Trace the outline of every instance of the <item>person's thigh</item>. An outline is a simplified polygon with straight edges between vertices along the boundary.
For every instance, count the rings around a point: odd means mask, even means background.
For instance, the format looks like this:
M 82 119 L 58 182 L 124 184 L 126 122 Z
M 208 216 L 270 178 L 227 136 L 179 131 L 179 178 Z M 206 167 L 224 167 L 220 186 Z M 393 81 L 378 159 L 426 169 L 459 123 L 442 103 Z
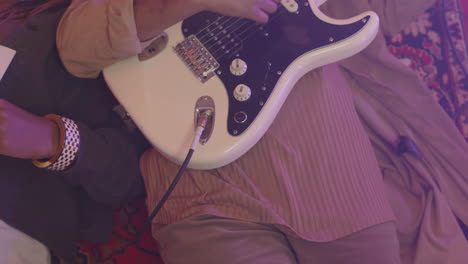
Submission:
M 51 264 L 51 259 L 49 251 L 43 244 L 29 236 L 5 223 L 4 221 L 0 220 L 0 263 L 17 264 Z
M 166 264 L 181 264 L 192 263 L 215 264 L 277 264 L 296 264 L 297 262 L 286 237 L 273 226 L 211 216 L 201 216 L 190 218 L 168 226 L 153 232 L 156 239 L 159 243 L 161 256 Z
M 352 234 L 343 238 L 330 242 L 323 243 L 311 242 L 295 238 L 289 237 L 289 241 L 296 254 L 299 263 L 304 264 L 320 264 L 324 263 L 329 264 L 400 264 L 399 245 L 395 226 L 393 222 L 387 222 L 387 223 L 376 225 Z

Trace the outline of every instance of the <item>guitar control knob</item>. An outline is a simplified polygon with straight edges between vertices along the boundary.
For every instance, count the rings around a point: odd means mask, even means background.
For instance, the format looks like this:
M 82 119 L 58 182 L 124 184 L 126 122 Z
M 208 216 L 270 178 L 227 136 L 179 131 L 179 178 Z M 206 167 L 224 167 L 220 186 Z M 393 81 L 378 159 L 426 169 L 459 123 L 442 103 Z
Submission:
M 233 75 L 240 76 L 246 73 L 247 69 L 247 65 L 246 62 L 241 59 L 237 58 L 233 60 L 230 66 L 230 71 Z
M 245 112 L 237 112 L 234 116 L 234 121 L 237 123 L 244 123 L 247 119 L 248 116 L 247 115 Z
M 251 89 L 247 86 L 243 84 L 239 84 L 234 90 L 233 95 L 235 99 L 241 102 L 248 100 L 251 96 Z

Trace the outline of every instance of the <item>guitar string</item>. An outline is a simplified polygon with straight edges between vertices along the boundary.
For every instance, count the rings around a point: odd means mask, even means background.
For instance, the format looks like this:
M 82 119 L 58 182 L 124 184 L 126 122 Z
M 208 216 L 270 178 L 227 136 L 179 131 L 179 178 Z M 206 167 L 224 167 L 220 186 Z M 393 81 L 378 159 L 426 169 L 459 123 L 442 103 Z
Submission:
M 268 24 L 264 25 L 255 24 L 255 25 L 245 29 L 241 32 L 240 33 L 236 33 L 236 35 L 238 35 L 240 39 L 239 43 L 242 45 L 238 46 L 242 46 L 243 41 L 247 40 L 249 38 L 259 30 L 260 30 L 265 26 Z M 270 22 L 274 20 L 282 15 L 286 13 L 287 12 L 279 12 L 274 15 L 276 16 L 272 16 L 269 21 Z M 213 54 L 214 57 L 218 56 L 216 53 L 221 50 L 225 50 L 226 49 L 221 46 L 221 48 L 217 49 Z M 227 44 L 232 44 L 227 48 L 232 48 L 237 46 L 237 44 L 235 43 L 229 43 Z M 226 52 L 219 57 L 216 59 L 220 59 L 231 52 Z M 246 37 L 245 34 L 249 34 Z M 243 38 L 242 34 L 243 35 L 245 36 Z M 247 32 L 251 31 L 251 33 Z M 255 29 L 252 31 L 250 30 Z
M 219 50 L 220 51 L 224 53 L 231 53 L 231 49 L 241 49 L 242 45 L 242 40 L 238 38 L 239 37 L 240 37 L 246 32 L 259 25 L 254 25 L 254 27 L 251 26 L 251 22 L 247 20 L 247 22 L 236 28 L 236 30 L 240 30 L 242 28 L 247 25 L 248 26 L 241 31 L 240 32 L 236 32 L 237 37 L 231 39 L 235 40 L 233 42 L 222 45 L 217 45 L 220 47 L 212 52 L 211 51 L 212 56 L 217 60 L 221 59 L 216 56 L 220 56 L 223 54 L 218 54 Z
M 215 21 L 210 24 L 206 26 L 201 30 L 194 34 L 201 42 L 201 38 L 205 37 L 205 36 L 210 34 L 211 32 L 209 31 L 202 36 L 199 36 L 197 35 L 202 33 L 202 32 L 218 22 L 220 20 L 224 18 L 228 17 L 229 19 L 219 24 L 221 25 L 216 25 L 216 27 L 217 27 L 221 26 L 227 23 L 232 18 L 237 18 L 237 20 L 233 23 L 235 23 L 243 18 L 239 17 L 233 17 L 223 16 L 219 16 Z M 280 5 L 277 7 L 280 8 L 284 6 Z
M 235 32 L 239 27 L 239 23 L 242 28 L 244 19 L 241 18 L 236 20 L 236 21 L 225 28 L 221 30 L 212 38 L 201 42 L 208 51 L 209 51 L 214 47 L 218 45 L 222 45 L 224 40 L 227 38 L 228 39 L 233 36 L 233 32 Z
M 201 34 L 205 30 L 219 21 L 226 17 L 227 16 L 218 16 L 215 21 L 212 22 L 206 26 L 202 29 L 198 31 L 198 32 L 194 34 L 197 38 L 202 38 L 196 35 L 198 34 Z M 206 34 L 203 36 L 202 36 L 203 38 Z
M 261 27 L 266 25 L 266 24 L 260 24 L 248 19 L 241 19 L 236 21 L 236 22 L 240 22 L 239 21 L 243 24 L 238 25 L 236 29 L 230 31 L 229 33 L 231 34 L 236 33 L 235 31 L 244 26 L 250 24 L 252 25 L 252 27 L 260 26 Z M 283 11 L 286 9 L 280 9 L 270 17 L 269 21 L 266 23 L 268 24 L 273 19 L 277 16 Z M 232 26 L 236 25 L 234 24 L 230 25 Z M 223 38 L 219 40 L 223 40 L 225 38 Z M 227 36 L 228 35 L 224 36 L 227 37 Z M 246 23 L 243 23 L 244 22 Z
M 207 33 L 200 38 L 196 35 L 200 33 L 200 32 L 195 34 L 199 40 L 205 47 L 207 49 L 209 49 L 216 45 L 216 42 L 218 42 L 224 38 L 219 39 L 219 35 L 220 35 L 230 27 L 234 26 L 237 22 L 248 21 L 236 28 L 236 30 L 241 27 L 249 23 L 256 23 L 250 20 L 241 18 L 237 18 L 236 21 L 235 21 L 226 27 L 223 26 L 228 23 L 229 23 L 230 18 L 219 25 L 218 24 L 214 30 Z M 212 38 L 205 41 L 201 39 L 202 38 L 210 34 L 212 34 Z M 283 10 L 285 10 L 285 7 L 284 9 L 280 9 L 280 8 L 284 6 L 281 5 L 279 7 L 278 5 L 279 10 L 271 17 L 273 17 Z M 209 47 L 206 47 L 206 44 L 211 41 L 215 41 L 215 44 Z M 216 32 L 215 29 L 221 29 L 216 33 L 214 35 L 213 31 Z M 232 31 L 228 33 L 232 34 L 234 32 Z M 206 27 L 202 30 L 204 30 L 208 27 Z M 227 36 L 226 34 L 225 37 Z
M 229 50 L 236 47 L 236 43 L 235 43 L 231 45 L 224 45 L 224 49 L 222 44 L 220 48 L 211 53 L 214 58 L 219 61 L 220 59 L 229 54 L 230 54 L 234 53 Z M 265 25 L 263 25 L 255 24 L 255 25 L 248 28 L 239 33 L 238 35 L 240 39 L 240 43 L 248 39 L 259 30 Z M 270 22 L 274 20 L 284 14 L 287 14 L 287 12 L 278 12 L 276 15 L 271 17 L 269 21 Z M 221 50 L 224 53 L 218 54 L 216 54 Z M 244 25 L 245 25 L 249 23 L 245 23 Z M 225 52 L 227 50 L 230 52 Z M 255 29 L 252 31 L 250 30 Z M 248 32 L 251 31 L 250 33 Z
M 217 45 L 221 45 L 224 39 L 227 38 L 229 39 L 229 36 L 232 36 L 235 32 L 236 31 L 245 26 L 256 22 L 251 21 L 247 19 L 242 19 L 238 24 L 239 20 L 235 22 L 237 23 L 237 25 L 235 23 L 231 24 L 231 27 L 237 26 L 237 27 L 233 29 L 230 29 L 229 34 L 225 34 L 224 37 L 222 37 L 219 39 L 214 38 L 204 43 L 202 41 L 202 44 L 206 46 L 207 45 L 209 41 L 214 40 L 215 42 L 210 46 L 206 47 L 207 50 L 209 50 Z M 221 31 L 217 36 L 221 35 L 222 33 Z
M 272 21 L 281 15 L 285 13 L 285 9 L 277 12 L 273 15 L 272 15 L 267 24 L 265 24 L 265 25 L 256 23 L 250 20 L 245 19 L 241 20 L 246 23 L 244 23 L 239 25 L 237 28 L 230 32 L 230 34 L 242 38 L 242 34 L 252 29 L 260 29 L 265 26 L 270 22 Z M 226 36 L 220 39 L 214 44 L 209 47 L 207 47 L 207 50 L 209 50 L 213 47 L 217 45 L 221 46 L 213 52 L 211 54 L 216 58 L 215 53 L 216 53 L 220 50 L 225 50 L 226 45 L 228 45 L 232 43 L 233 42 L 222 43 L 224 39 L 229 38 L 227 34 Z M 239 33 L 240 32 L 234 32 L 237 31 L 247 25 L 251 24 L 253 23 L 254 24 L 245 29 Z M 248 38 L 243 38 L 245 39 L 240 39 L 240 43 L 241 42 Z M 236 43 L 234 43 L 234 46 L 236 46 Z M 202 43 L 205 44 L 207 43 Z
M 213 32 L 220 27 L 225 28 L 224 25 L 230 21 L 231 19 L 235 19 L 239 20 L 242 18 L 231 17 L 227 17 L 228 19 L 218 25 L 215 23 L 218 21 L 216 21 L 212 23 L 208 26 L 203 29 L 203 31 L 208 30 L 203 36 L 199 37 L 198 34 L 202 33 L 202 31 L 197 32 L 199 33 L 194 34 L 198 39 L 199 41 L 203 43 L 203 40 L 202 40 L 205 36 L 213 34 Z M 212 29 L 209 29 L 209 27 L 213 26 L 214 25 L 216 26 Z M 215 34 L 218 34 L 223 31 L 222 30 L 219 32 Z M 226 16 L 219 19 L 220 21 L 222 18 L 226 18 Z M 206 40 L 209 41 L 209 40 L 210 39 Z M 213 37 L 215 36 L 210 36 Z

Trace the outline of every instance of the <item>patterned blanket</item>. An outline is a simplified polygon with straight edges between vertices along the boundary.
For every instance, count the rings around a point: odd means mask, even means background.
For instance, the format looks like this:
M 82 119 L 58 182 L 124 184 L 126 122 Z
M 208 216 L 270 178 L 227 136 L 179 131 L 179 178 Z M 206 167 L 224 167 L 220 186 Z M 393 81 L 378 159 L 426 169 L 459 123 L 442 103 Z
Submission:
M 431 9 L 419 17 L 403 31 L 396 35 L 387 39 L 389 50 L 406 64 L 415 70 L 426 83 L 428 88 L 432 91 L 435 98 L 455 123 L 468 141 L 468 69 L 467 34 L 463 23 L 468 23 L 467 14 L 468 8 L 462 13 L 462 6 L 468 7 L 468 0 L 448 0 L 444 2 L 440 1 Z M 144 235 L 138 245 L 128 246 L 134 240 L 137 230 L 141 227 L 147 216 L 147 212 L 143 201 L 138 201 L 114 211 L 114 228 L 112 238 L 105 244 L 82 243 L 80 247 L 80 253 L 74 264 L 154 264 L 163 263 L 159 256 L 156 242 L 152 239 L 149 229 Z M 53 263 L 60 263 L 57 259 Z

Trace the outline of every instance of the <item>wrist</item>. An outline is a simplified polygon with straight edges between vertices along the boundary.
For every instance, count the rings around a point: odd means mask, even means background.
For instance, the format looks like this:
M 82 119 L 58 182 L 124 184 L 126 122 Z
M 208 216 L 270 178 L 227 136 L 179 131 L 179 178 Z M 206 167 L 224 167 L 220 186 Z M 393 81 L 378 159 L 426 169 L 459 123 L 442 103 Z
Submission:
M 53 121 L 47 118 L 41 117 L 44 120 L 46 132 L 45 134 L 47 135 L 48 139 L 44 141 L 45 143 L 43 154 L 42 156 L 41 154 L 41 159 L 49 159 L 53 157 L 54 155 L 58 150 L 60 138 L 59 139 L 60 130 L 59 126 Z

